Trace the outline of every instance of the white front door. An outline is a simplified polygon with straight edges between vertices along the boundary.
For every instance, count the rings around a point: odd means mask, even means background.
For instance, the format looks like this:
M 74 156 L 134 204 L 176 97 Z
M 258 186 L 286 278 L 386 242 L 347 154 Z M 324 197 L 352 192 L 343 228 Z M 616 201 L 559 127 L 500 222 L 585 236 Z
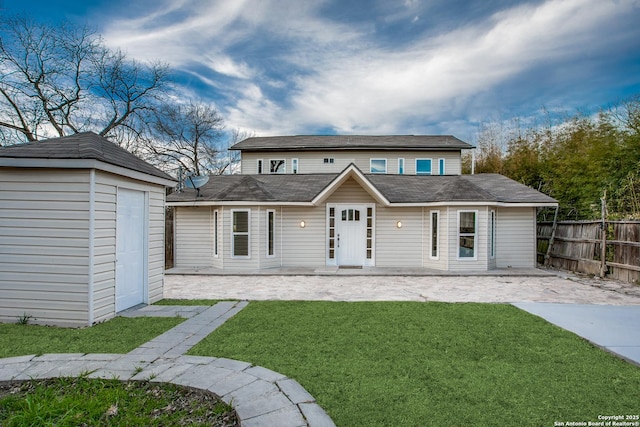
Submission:
M 145 263 L 144 259 L 146 235 L 145 192 L 119 188 L 117 194 L 116 251 L 116 313 L 144 302 L 145 278 Z
M 347 205 L 338 205 L 336 208 L 336 258 L 338 266 L 364 266 L 366 259 L 366 207 L 355 205 L 351 206 Z

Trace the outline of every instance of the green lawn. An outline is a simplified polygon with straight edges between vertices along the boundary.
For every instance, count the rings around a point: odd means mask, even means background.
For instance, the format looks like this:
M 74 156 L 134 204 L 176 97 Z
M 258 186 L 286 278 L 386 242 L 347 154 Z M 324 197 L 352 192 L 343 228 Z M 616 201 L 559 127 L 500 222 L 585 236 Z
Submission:
M 178 318 L 129 318 L 118 317 L 90 328 L 60 328 L 32 325 L 8 324 L 0 324 L 0 358 L 31 354 L 58 353 L 126 353 L 172 328 L 185 320 Z
M 220 356 L 247 361 L 275 370 L 296 379 L 313 395 L 339 426 L 511 425 L 552 426 L 555 421 L 597 421 L 598 414 L 637 414 L 640 408 L 640 369 L 594 347 L 578 337 L 508 305 L 421 303 L 253 302 L 189 352 L 194 355 Z

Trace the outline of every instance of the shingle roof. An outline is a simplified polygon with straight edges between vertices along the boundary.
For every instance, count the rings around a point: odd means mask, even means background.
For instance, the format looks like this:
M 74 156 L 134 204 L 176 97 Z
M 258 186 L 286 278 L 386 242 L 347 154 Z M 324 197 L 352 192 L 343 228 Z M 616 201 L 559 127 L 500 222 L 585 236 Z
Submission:
M 63 137 L 49 139 L 37 142 L 0 147 L 0 157 L 5 158 L 38 159 L 61 159 L 96 160 L 153 176 L 174 181 L 172 177 L 103 137 L 92 132 L 85 132 Z
M 432 176 L 365 174 L 370 183 L 392 203 L 476 202 L 529 203 L 557 203 L 554 199 L 524 185 L 498 174 L 461 175 L 457 176 Z M 208 183 L 199 189 L 201 197 L 196 198 L 195 190 L 186 189 L 181 193 L 175 193 L 167 196 L 167 202 L 233 202 L 237 201 L 258 202 L 310 202 L 340 174 L 306 174 L 290 175 L 230 175 L 212 176 Z
M 310 135 L 258 137 L 246 139 L 234 145 L 229 149 L 244 151 L 295 151 L 342 150 L 395 150 L 402 149 L 422 151 L 443 150 L 457 150 L 474 148 L 473 146 L 451 135 L 400 135 L 378 136 L 350 135 L 330 135 L 324 136 Z

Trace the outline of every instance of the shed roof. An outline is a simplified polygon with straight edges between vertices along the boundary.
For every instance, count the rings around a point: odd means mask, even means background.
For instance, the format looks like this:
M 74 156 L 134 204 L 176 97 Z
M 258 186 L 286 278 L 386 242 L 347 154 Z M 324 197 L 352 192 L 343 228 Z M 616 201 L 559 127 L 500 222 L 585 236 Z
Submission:
M 35 142 L 0 147 L 0 158 L 11 159 L 47 159 L 70 160 L 95 160 L 167 180 L 176 181 L 172 177 L 105 138 L 93 132 L 84 132 L 77 134 Z
M 405 150 L 428 151 L 440 150 L 451 151 L 474 148 L 473 146 L 451 135 L 398 135 L 376 136 L 354 135 L 300 135 L 294 136 L 256 137 L 246 139 L 234 145 L 229 149 L 244 151 L 307 151 L 336 150 Z
M 469 202 L 538 204 L 555 204 L 556 200 L 520 183 L 498 174 L 488 174 L 445 176 L 394 175 L 380 174 L 362 174 L 367 182 L 392 204 L 415 204 Z M 222 203 L 229 202 L 284 203 L 310 203 L 345 172 L 339 174 L 237 175 L 211 176 L 207 184 L 200 188 L 200 197 L 196 197 L 196 190 L 186 189 L 180 193 L 173 193 L 167 197 L 167 202 L 171 204 L 185 202 L 212 202 Z M 350 165 L 346 170 L 355 169 L 355 165 Z

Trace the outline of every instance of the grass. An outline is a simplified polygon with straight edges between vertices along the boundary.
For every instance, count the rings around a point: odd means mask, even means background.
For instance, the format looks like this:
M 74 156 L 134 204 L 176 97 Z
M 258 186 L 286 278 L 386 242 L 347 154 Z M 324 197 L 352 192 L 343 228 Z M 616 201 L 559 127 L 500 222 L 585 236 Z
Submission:
M 21 324 L 0 324 L 0 358 L 31 354 L 60 353 L 126 353 L 177 325 L 185 319 L 177 318 L 129 318 L 117 317 L 108 321 L 89 328 L 73 329 Z
M 189 354 L 225 357 L 247 361 L 275 370 L 299 381 L 317 400 L 339 426 L 511 425 L 538 426 L 567 421 L 597 421 L 598 414 L 638 414 L 640 394 L 640 369 L 601 350 L 574 335 L 509 305 L 424 303 L 388 303 L 280 302 L 252 302 L 252 303 L 191 350 Z
M 77 378 L 59 378 L 0 384 L 0 425 L 10 427 L 51 425 L 60 427 L 88 425 L 99 426 L 235 426 L 235 414 L 230 406 L 221 401 L 213 394 L 169 384 L 158 384 L 138 381 L 124 382 L 112 380 L 88 379 L 84 377 Z

